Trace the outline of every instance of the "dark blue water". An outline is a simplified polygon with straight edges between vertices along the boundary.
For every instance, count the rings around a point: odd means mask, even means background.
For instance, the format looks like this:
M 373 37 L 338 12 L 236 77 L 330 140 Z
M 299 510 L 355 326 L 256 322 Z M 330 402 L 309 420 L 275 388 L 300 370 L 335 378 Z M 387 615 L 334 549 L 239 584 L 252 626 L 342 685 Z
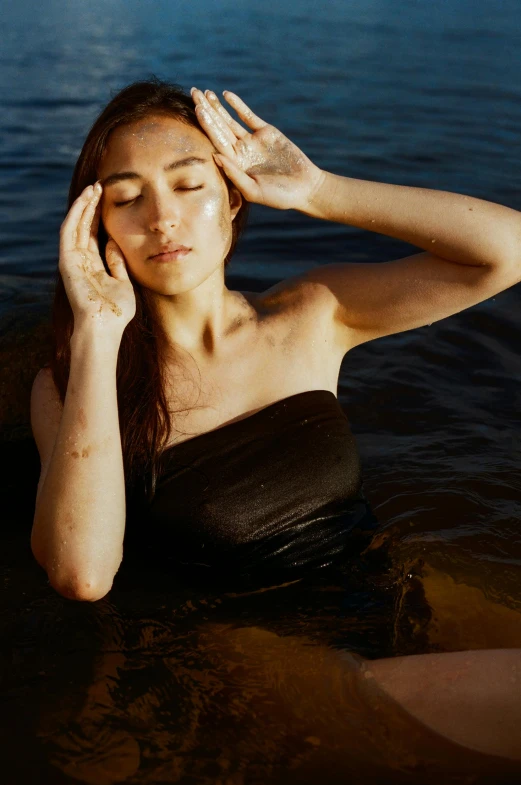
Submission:
M 415 771 L 391 756 L 378 765 L 348 744 L 339 752 L 325 730 L 320 744 L 315 730 L 304 730 L 295 714 L 333 713 L 334 697 L 305 696 L 306 674 L 297 650 L 281 654 L 263 675 L 238 659 L 229 629 L 258 630 L 245 649 L 257 662 L 276 639 L 300 641 L 374 658 L 441 651 L 521 647 L 521 359 L 520 288 L 518 284 L 490 299 L 438 323 L 357 347 L 345 357 L 338 388 L 362 456 L 365 492 L 382 526 L 379 542 L 389 555 L 366 576 L 360 570 L 319 587 L 292 586 L 250 596 L 197 591 L 174 577 L 124 570 L 106 599 L 92 605 L 68 602 L 53 591 L 29 550 L 30 516 L 9 515 L 10 548 L 3 562 L 4 710 L 1 726 L 13 741 L 5 751 L 7 783 L 188 783 L 327 782 L 375 782 L 387 765 L 386 782 L 417 782 Z M 21 0 L 2 9 L 0 148 L 0 316 L 48 300 L 72 168 L 92 121 L 114 92 L 131 81 L 154 74 L 190 88 L 236 91 L 264 120 L 278 127 L 321 168 L 350 177 L 464 193 L 521 210 L 521 18 L 518 0 L 382 1 L 277 2 L 274 6 L 245 2 L 107 0 L 84 3 L 48 0 L 43 7 Z M 389 237 L 256 205 L 229 270 L 229 285 L 261 291 L 274 282 L 324 262 L 380 262 L 419 252 L 416 248 Z M 468 767 L 454 764 L 451 782 L 491 782 L 470 757 Z M 433 764 L 421 781 L 438 782 L 449 776 Z M 294 683 L 282 670 L 289 656 L 300 676 Z M 307 753 L 321 745 L 324 759 L 312 764 Z

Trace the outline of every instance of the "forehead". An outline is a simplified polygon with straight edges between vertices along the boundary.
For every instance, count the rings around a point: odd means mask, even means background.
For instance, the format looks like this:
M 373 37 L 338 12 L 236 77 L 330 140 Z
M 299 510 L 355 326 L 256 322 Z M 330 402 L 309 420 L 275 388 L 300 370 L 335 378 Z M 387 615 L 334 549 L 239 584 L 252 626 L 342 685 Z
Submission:
M 110 135 L 102 160 L 102 169 L 122 165 L 130 159 L 152 159 L 163 160 L 166 155 L 175 158 L 184 154 L 208 154 L 215 148 L 208 138 L 202 131 L 175 118 L 167 116 L 156 115 L 147 117 L 127 125 L 116 128 Z

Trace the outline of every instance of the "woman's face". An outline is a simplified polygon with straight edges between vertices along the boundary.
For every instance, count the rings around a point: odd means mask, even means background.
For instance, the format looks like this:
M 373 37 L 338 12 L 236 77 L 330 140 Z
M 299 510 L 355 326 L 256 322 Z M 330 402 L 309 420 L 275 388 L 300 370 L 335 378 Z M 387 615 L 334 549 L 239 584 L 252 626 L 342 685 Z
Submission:
M 130 272 L 140 284 L 161 294 L 170 295 L 188 291 L 199 285 L 221 266 L 231 245 L 233 221 L 242 203 L 240 192 L 235 188 L 229 193 L 224 179 L 211 154 L 215 149 L 206 135 L 200 130 L 169 116 L 153 115 L 114 130 L 109 138 L 98 174 L 103 186 L 101 217 L 106 230 L 123 252 Z M 184 245 L 192 250 L 187 255 L 173 261 L 159 261 L 152 258 L 170 244 Z M 204 159 L 199 162 L 182 162 L 189 158 Z

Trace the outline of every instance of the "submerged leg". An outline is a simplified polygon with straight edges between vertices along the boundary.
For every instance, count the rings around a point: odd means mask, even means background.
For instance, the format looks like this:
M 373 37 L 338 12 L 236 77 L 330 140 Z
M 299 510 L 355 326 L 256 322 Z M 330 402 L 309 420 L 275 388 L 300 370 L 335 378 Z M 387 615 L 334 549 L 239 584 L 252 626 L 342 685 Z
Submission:
M 362 669 L 365 678 L 375 683 L 416 718 L 440 734 L 462 745 L 481 752 L 521 760 L 521 649 L 493 649 L 403 656 L 370 661 L 363 664 Z
M 427 759 L 468 751 L 469 761 L 475 752 L 487 757 L 491 765 L 500 758 L 517 766 L 521 761 L 521 649 L 484 650 L 404 656 L 377 660 L 366 660 L 358 655 L 332 649 L 300 636 L 279 636 L 258 627 L 238 628 L 210 624 L 205 630 L 210 648 L 245 668 L 240 673 L 241 683 L 263 684 L 270 696 L 270 718 L 286 715 L 290 722 L 303 722 L 307 732 L 350 755 L 365 747 L 369 759 L 378 757 L 380 763 L 391 765 L 399 759 L 407 760 L 409 756 Z M 263 705 L 252 701 L 256 712 L 262 713 Z

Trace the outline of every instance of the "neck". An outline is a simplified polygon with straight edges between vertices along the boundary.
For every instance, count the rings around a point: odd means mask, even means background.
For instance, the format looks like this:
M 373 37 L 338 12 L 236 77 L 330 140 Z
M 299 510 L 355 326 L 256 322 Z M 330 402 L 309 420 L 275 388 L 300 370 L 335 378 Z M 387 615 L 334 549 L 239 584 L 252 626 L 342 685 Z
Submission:
M 218 277 L 212 276 L 195 289 L 175 295 L 156 295 L 155 302 L 158 316 L 164 328 L 169 344 L 187 351 L 195 358 L 210 360 L 216 357 L 222 351 L 225 340 L 234 332 L 243 320 L 246 310 L 251 311 L 251 307 L 243 295 L 227 288 L 222 275 Z

